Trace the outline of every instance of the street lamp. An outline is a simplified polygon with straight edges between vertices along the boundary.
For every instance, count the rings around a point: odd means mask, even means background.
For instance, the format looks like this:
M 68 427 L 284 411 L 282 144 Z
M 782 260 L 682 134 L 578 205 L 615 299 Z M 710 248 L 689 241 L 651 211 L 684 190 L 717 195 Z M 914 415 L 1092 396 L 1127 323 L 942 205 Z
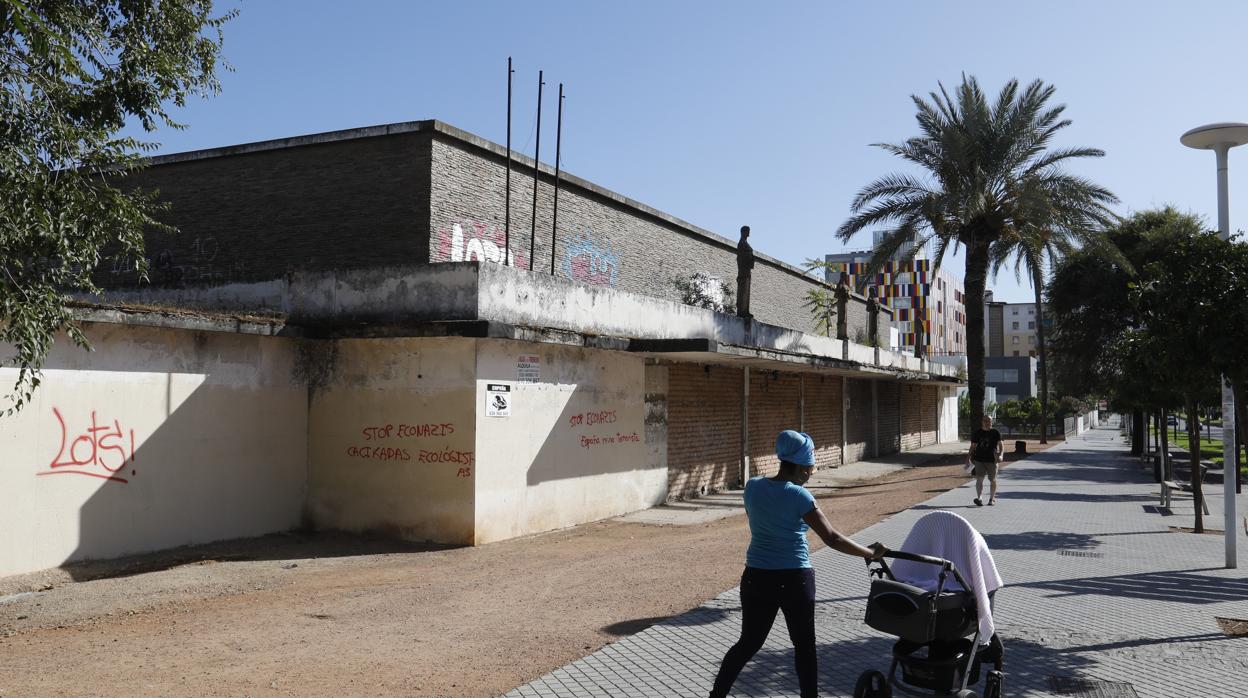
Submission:
M 1248 143 L 1248 124 L 1238 123 L 1216 123 L 1195 128 L 1182 135 L 1179 142 L 1188 147 L 1214 151 L 1216 155 L 1218 208 L 1218 220 L 1220 236 L 1226 240 L 1230 239 L 1227 160 L 1230 148 Z M 1226 568 L 1236 568 L 1236 513 L 1235 484 L 1238 478 L 1236 468 L 1237 444 L 1235 426 L 1234 395 L 1228 382 L 1223 378 L 1222 401 L 1224 456 L 1224 529 Z

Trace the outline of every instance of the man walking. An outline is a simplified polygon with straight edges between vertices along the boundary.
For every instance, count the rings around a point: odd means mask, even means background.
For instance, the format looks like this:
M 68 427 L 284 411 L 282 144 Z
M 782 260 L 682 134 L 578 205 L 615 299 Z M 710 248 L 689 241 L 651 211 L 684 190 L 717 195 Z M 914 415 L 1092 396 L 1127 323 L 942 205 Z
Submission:
M 973 502 L 978 506 L 983 506 L 982 497 L 983 481 L 986 475 L 990 482 L 990 498 L 987 504 L 994 505 L 997 497 L 997 480 L 998 464 L 1003 460 L 1003 446 L 1001 433 L 992 426 L 992 418 L 986 414 L 982 419 L 982 428 L 976 429 L 971 436 L 971 447 L 966 457 L 973 467 L 973 472 L 976 482 L 976 497 Z

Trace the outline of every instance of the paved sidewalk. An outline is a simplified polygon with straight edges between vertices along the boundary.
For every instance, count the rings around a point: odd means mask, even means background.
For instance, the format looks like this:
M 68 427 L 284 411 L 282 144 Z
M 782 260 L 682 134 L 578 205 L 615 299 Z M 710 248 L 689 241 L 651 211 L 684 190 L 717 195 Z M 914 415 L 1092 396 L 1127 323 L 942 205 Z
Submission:
M 917 517 L 932 509 L 950 509 L 967 517 L 986 537 L 1007 586 L 997 594 L 997 625 L 1006 645 L 1006 696 L 1084 696 L 1172 698 L 1178 696 L 1248 696 L 1248 637 L 1229 638 L 1220 631 L 1214 617 L 1248 618 L 1248 535 L 1237 529 L 1240 570 L 1225 570 L 1222 536 L 1173 532 L 1170 528 L 1192 526 L 1191 499 L 1178 499 L 1170 516 L 1158 512 L 1158 490 L 1113 429 L 1101 429 L 1015 463 L 1003 471 L 999 506 L 975 508 L 969 483 L 860 532 L 856 539 L 899 545 Z M 683 615 L 669 619 L 510 692 L 506 696 L 620 696 L 653 698 L 706 696 L 722 655 L 736 639 L 740 624 L 737 593 L 734 589 Z M 886 670 L 892 639 L 862 624 L 867 582 L 863 562 L 823 549 L 812 556 L 818 575 L 817 618 L 821 696 L 850 696 L 859 673 L 872 668 Z M 798 692 L 783 621 L 779 617 L 767 644 L 741 674 L 734 696 L 794 696 Z M 1210 488 L 1208 525 L 1221 528 L 1222 488 Z M 1239 496 L 1238 510 L 1248 509 L 1248 495 Z
M 969 447 L 968 442 L 950 442 L 925 447 L 884 457 L 859 461 L 838 467 L 818 469 L 806 486 L 818 496 L 827 490 L 840 488 L 871 480 L 892 473 L 928 463 L 948 455 L 965 453 Z M 618 517 L 619 520 L 654 525 L 696 525 L 735 515 L 745 514 L 742 489 L 719 492 L 687 500 L 668 503 Z

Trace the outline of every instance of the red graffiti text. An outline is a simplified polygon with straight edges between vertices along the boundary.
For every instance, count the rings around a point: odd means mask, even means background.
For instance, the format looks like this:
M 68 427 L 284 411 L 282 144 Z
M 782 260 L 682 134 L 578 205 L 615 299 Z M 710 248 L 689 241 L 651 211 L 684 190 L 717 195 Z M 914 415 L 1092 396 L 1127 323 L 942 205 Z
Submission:
M 419 450 L 418 461 L 422 463 L 449 463 L 460 464 L 469 466 L 475 464 L 475 453 L 472 451 L 464 451 L 451 449 L 433 450 L 423 450 Z
M 451 436 L 455 431 L 454 423 L 443 423 L 437 424 L 425 423 L 423 424 L 388 424 L 376 426 L 363 427 L 361 431 L 366 441 L 394 438 L 427 438 Z
M 352 446 L 345 451 L 349 457 L 364 459 L 388 461 L 392 460 L 405 461 L 411 461 L 411 454 L 405 449 L 399 448 L 376 447 L 364 446 L 362 447 Z
M 605 411 L 586 412 L 570 416 L 569 419 L 569 427 L 574 428 L 580 426 L 593 426 L 599 424 L 610 424 L 617 421 L 616 410 L 603 410 Z
M 55 474 L 74 474 L 98 478 L 114 482 L 127 483 L 124 470 L 128 461 L 131 465 L 130 476 L 135 475 L 135 435 L 133 429 L 124 430 L 118 420 L 113 420 L 112 424 L 99 425 L 96 412 L 92 411 L 89 425 L 70 440 L 66 421 L 55 406 L 52 411 L 58 422 L 60 433 L 60 445 L 56 455 L 48 466 L 48 470 L 35 473 L 39 476 Z

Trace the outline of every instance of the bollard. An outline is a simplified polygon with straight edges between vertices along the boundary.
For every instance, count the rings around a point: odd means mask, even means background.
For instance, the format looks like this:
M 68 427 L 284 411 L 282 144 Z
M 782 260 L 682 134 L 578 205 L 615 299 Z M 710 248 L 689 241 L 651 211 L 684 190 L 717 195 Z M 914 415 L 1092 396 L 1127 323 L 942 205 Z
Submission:
M 1015 445 L 1014 454 L 1021 454 L 1025 455 L 1027 452 L 1026 446 L 1026 442 L 1022 440 L 1016 440 Z

